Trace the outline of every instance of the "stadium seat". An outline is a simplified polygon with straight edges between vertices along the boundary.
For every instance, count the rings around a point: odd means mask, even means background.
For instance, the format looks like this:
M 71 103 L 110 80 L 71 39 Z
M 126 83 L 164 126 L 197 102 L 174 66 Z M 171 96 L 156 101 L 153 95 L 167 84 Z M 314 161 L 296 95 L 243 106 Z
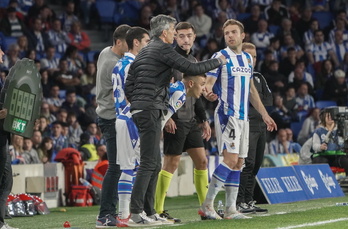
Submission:
M 237 16 L 236 20 L 237 18 L 237 20 L 242 22 L 243 21 L 248 18 L 251 14 L 249 13 L 239 13 Z
M 9 5 L 9 0 L 1 0 L 0 3 L 0 8 L 7 8 Z
M 299 133 L 302 127 L 303 123 L 303 121 L 299 122 L 293 122 L 290 124 L 290 128 L 293 132 L 293 138 L 296 140 Z
M 278 32 L 280 27 L 275 25 L 269 25 L 268 28 L 269 32 L 276 36 Z
M 105 0 L 101 1 L 96 1 L 95 5 L 99 16 L 99 29 L 102 29 L 103 26 L 104 34 L 104 40 L 107 41 L 109 40 L 109 30 L 112 30 L 114 23 L 115 25 L 114 19 L 114 15 L 116 15 L 116 7 L 117 3 L 115 1 L 109 0 Z
M 10 45 L 17 43 L 17 39 L 16 37 L 6 36 L 4 38 L 4 44 L 3 51 L 6 52 L 9 48 Z
M 321 11 L 317 12 L 313 12 L 312 17 L 318 20 L 320 29 L 324 29 L 329 26 L 332 20 L 333 20 L 333 16 L 331 12 L 327 11 Z
M 316 102 L 316 107 L 321 109 L 332 106 L 337 106 L 337 103 L 334 101 L 322 100 L 320 100 Z

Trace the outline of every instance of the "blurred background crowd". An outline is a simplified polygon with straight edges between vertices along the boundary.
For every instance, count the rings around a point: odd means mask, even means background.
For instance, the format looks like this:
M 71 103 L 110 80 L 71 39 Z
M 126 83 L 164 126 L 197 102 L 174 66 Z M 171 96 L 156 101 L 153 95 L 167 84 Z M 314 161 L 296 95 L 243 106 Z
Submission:
M 267 153 L 273 154 L 299 152 L 303 143 L 308 139 L 319 124 L 319 113 L 321 108 L 334 105 L 347 107 L 348 36 L 348 1 L 344 0 L 122 0 L 0 0 L 0 45 L 5 53 L 4 64 L 0 65 L 0 84 L 4 83 L 8 70 L 20 59 L 26 57 L 34 60 L 41 74 L 44 101 L 41 107 L 40 125 L 30 140 L 13 134 L 10 149 L 13 164 L 54 162 L 55 155 L 64 147 L 71 147 L 83 152 L 83 160 L 97 160 L 105 154 L 104 142 L 96 121 L 96 102 L 95 97 L 96 63 L 100 50 L 96 50 L 93 45 L 94 41 L 88 36 L 88 31 L 93 30 L 103 31 L 108 22 L 111 26 L 105 30 L 113 31 L 118 24 L 136 25 L 149 29 L 149 22 L 152 16 L 163 14 L 171 15 L 179 21 L 188 21 L 195 26 L 197 35 L 193 53 L 198 60 L 209 59 L 214 53 L 225 47 L 222 25 L 228 19 L 238 19 L 244 24 L 246 36 L 244 42 L 251 42 L 257 46 L 258 63 L 255 70 L 264 74 L 274 98 L 274 105 L 267 109 L 278 126 L 278 132 L 268 136 Z M 207 154 L 213 155 L 217 153 L 215 135 L 206 144 Z M 206 102 L 207 111 L 213 128 L 213 111 L 216 104 Z M 104 21 L 111 8 L 112 21 Z

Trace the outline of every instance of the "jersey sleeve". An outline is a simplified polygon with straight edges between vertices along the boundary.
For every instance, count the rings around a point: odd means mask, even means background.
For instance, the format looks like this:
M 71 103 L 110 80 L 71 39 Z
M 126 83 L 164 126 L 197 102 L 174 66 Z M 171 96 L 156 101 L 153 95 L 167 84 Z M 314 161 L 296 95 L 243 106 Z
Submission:
M 210 71 L 206 73 L 207 77 L 213 77 L 217 78 L 220 74 L 222 66 L 221 64 L 221 66 Z M 223 54 L 221 52 L 217 52 L 215 53 L 214 53 L 212 57 L 211 56 L 211 60 L 213 58 L 217 58 Z

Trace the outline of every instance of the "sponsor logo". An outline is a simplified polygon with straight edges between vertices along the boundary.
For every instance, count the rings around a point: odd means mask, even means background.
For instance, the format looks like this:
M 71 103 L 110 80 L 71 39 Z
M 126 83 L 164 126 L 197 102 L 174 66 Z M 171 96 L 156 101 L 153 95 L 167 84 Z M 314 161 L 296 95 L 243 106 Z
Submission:
M 245 67 L 231 67 L 232 72 L 248 73 L 252 74 L 251 73 L 251 68 L 247 67 L 249 68 Z
M 315 187 L 317 191 L 318 189 L 318 184 L 313 176 L 312 178 L 310 174 L 306 175 L 303 170 L 301 170 L 301 174 L 308 188 L 313 195 L 314 195 L 314 189 Z
M 25 131 L 27 123 L 26 121 L 21 119 L 15 118 L 14 119 L 12 125 L 12 130 L 13 130 L 17 132 L 22 133 Z
M 282 189 L 278 180 L 276 177 L 272 177 L 270 178 L 262 178 L 261 181 L 263 184 L 268 194 L 283 193 L 284 193 L 284 190 Z
M 327 174 L 328 173 L 323 174 L 323 173 L 319 168 L 318 170 L 319 174 L 327 190 L 331 193 L 332 191 L 331 192 L 331 188 L 332 186 L 335 190 L 336 189 L 336 185 L 332 177 Z

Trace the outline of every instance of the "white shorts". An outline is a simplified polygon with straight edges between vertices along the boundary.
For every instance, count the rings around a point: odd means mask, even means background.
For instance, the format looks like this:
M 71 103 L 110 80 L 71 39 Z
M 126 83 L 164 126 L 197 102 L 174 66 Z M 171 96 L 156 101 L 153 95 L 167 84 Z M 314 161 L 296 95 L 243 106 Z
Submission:
M 248 154 L 249 136 L 249 122 L 244 120 L 236 119 L 235 117 L 222 114 L 222 113 L 215 112 L 214 116 L 215 124 L 215 128 L 219 153 L 222 154 L 223 150 L 227 150 L 228 153 L 234 153 L 239 154 L 239 158 L 246 158 Z
M 127 170 L 135 168 L 136 164 L 140 162 L 140 141 L 137 128 L 131 118 L 130 119 L 124 116 L 120 117 L 120 115 L 116 120 L 115 124 L 116 126 L 116 135 L 117 157 L 117 161 L 116 163 L 120 165 L 120 170 Z

